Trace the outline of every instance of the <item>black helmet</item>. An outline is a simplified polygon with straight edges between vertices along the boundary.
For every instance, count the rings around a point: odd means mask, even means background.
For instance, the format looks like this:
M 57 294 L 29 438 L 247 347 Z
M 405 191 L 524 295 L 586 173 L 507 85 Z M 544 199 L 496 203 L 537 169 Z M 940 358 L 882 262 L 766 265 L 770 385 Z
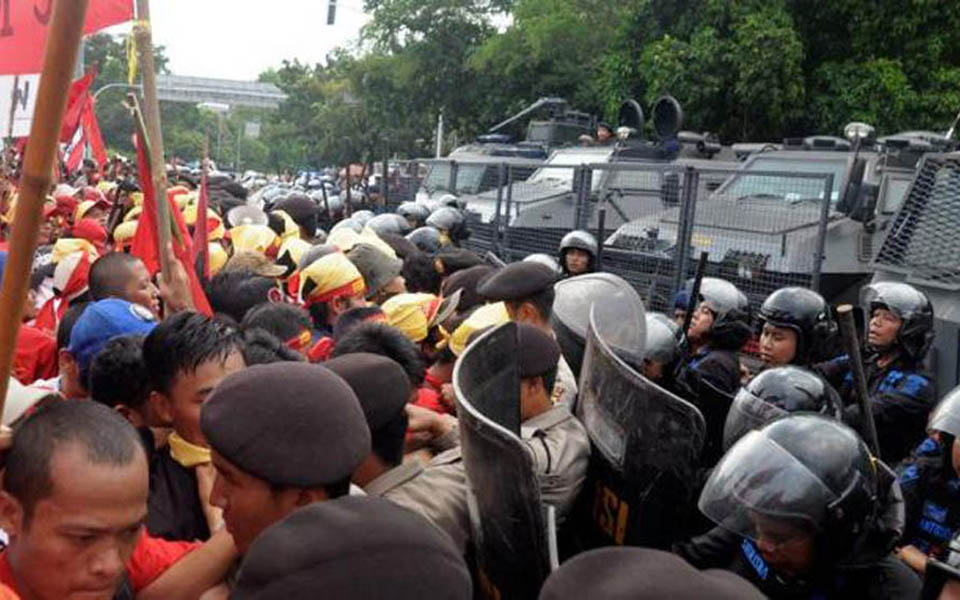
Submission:
M 365 225 L 378 234 L 391 233 L 389 234 L 403 235 L 411 229 L 406 219 L 399 215 L 391 213 L 384 213 L 376 216 L 370 219 Z
M 419 227 L 424 224 L 431 211 L 426 205 L 415 202 L 408 201 L 400 204 L 396 210 L 396 214 L 402 216 L 415 227 Z
M 831 315 L 828 304 L 820 294 L 809 289 L 798 287 L 788 287 L 779 289 L 768 296 L 759 309 L 758 322 L 759 330 L 766 323 L 779 327 L 785 327 L 794 330 L 797 335 L 797 352 L 793 364 L 807 364 L 828 358 L 837 334 L 837 326 Z
M 738 391 L 729 410 L 724 427 L 723 446 L 726 450 L 745 434 L 789 413 L 804 412 L 822 414 L 837 419 L 842 417 L 842 403 L 834 389 L 813 372 L 793 365 L 764 370 Z
M 907 356 L 916 361 L 922 360 L 932 344 L 935 334 L 933 328 L 934 318 L 933 307 L 927 295 L 908 284 L 897 282 L 879 282 L 864 286 L 861 291 L 860 300 L 867 321 L 877 308 L 884 308 L 896 314 L 902 321 L 897 337 L 897 343 Z
M 698 505 L 702 513 L 727 530 L 745 537 L 757 539 L 757 519 L 773 520 L 803 535 L 814 535 L 818 542 L 818 560 L 828 562 L 849 554 L 860 535 L 873 531 L 881 503 L 878 465 L 857 433 L 837 420 L 819 415 L 790 415 L 744 435 L 722 458 L 714 469 L 701 494 Z
M 440 233 L 435 228 L 427 226 L 423 226 L 416 229 L 407 235 L 406 239 L 415 245 L 421 251 L 427 254 L 434 254 L 439 250 L 442 245 Z
M 715 315 L 714 321 L 710 331 L 710 338 L 715 345 L 739 349 L 751 336 L 749 305 L 748 299 L 738 288 L 728 281 L 718 278 L 706 277 L 702 279 L 699 293 L 701 302 L 707 302 Z
M 649 311 L 646 315 L 646 344 L 644 359 L 656 361 L 668 366 L 674 363 L 680 355 L 681 349 L 681 341 L 680 328 L 673 319 L 662 313 Z
M 364 209 L 365 210 L 361 210 L 355 211 L 349 217 L 361 224 L 361 226 L 365 226 L 371 220 L 376 216 L 372 211 Z

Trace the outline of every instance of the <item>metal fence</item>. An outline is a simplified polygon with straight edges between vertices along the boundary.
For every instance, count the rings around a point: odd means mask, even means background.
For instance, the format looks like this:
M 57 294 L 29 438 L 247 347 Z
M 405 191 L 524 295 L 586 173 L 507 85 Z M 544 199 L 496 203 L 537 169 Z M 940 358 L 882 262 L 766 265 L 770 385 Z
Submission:
M 519 260 L 532 253 L 557 254 L 561 238 L 572 229 L 587 229 L 602 242 L 601 269 L 619 274 L 635 286 L 653 310 L 668 310 L 674 294 L 693 273 L 700 250 L 709 252 L 707 275 L 727 278 L 747 294 L 756 307 L 772 290 L 789 285 L 818 289 L 826 230 L 833 200 L 837 197 L 832 173 L 741 171 L 736 163 L 720 163 L 717 167 L 675 163 L 626 162 L 562 164 L 513 161 L 481 163 L 431 160 L 415 167 L 423 175 L 420 190 L 435 197 L 452 189 L 466 206 L 471 237 L 467 246 L 480 252 L 491 251 L 507 261 Z

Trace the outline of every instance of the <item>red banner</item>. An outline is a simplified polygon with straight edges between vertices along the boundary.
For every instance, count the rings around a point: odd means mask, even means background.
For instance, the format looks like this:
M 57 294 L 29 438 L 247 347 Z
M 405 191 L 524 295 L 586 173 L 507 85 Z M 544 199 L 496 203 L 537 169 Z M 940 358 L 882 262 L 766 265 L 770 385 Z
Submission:
M 0 0 L 0 74 L 25 74 L 41 72 L 45 44 L 54 4 L 54 0 Z M 133 0 L 90 0 L 83 32 L 89 34 L 113 25 L 132 20 L 134 16 Z

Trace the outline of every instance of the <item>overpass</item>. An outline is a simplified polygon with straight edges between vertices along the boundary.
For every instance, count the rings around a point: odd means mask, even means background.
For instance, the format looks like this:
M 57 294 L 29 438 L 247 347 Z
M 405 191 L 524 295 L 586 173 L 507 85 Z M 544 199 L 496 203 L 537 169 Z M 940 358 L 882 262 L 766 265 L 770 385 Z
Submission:
M 251 82 L 175 75 L 158 75 L 156 79 L 159 100 L 166 101 L 198 104 L 205 103 L 225 104 L 231 107 L 240 106 L 275 109 L 288 97 L 276 86 L 269 83 Z

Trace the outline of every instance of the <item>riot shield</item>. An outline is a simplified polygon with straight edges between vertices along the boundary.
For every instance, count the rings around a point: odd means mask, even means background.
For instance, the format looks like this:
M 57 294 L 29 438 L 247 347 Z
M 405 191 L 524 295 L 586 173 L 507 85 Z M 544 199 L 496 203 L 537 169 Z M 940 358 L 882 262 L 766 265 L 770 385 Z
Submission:
M 478 586 L 486 598 L 536 598 L 540 587 L 550 571 L 550 548 L 533 458 L 519 436 L 520 416 L 520 379 L 517 361 L 517 327 L 513 322 L 503 324 L 481 336 L 462 355 L 454 368 L 453 381 L 460 425 L 462 453 L 468 487 L 467 496 L 478 568 Z
M 580 384 L 578 415 L 587 429 L 593 448 L 588 478 L 577 510 L 581 542 L 588 546 L 616 544 L 665 548 L 685 534 L 685 524 L 695 508 L 698 460 L 706 435 L 704 418 L 693 405 L 656 385 L 634 370 L 616 355 L 599 333 L 598 313 L 592 312 Z
M 569 278 L 556 283 L 551 323 L 564 357 L 576 377 L 580 377 L 591 311 L 595 307 L 598 312 L 601 335 L 618 355 L 632 365 L 639 365 L 644 353 L 646 338 L 644 308 L 641 298 L 630 284 L 619 276 L 604 272 L 595 272 Z

